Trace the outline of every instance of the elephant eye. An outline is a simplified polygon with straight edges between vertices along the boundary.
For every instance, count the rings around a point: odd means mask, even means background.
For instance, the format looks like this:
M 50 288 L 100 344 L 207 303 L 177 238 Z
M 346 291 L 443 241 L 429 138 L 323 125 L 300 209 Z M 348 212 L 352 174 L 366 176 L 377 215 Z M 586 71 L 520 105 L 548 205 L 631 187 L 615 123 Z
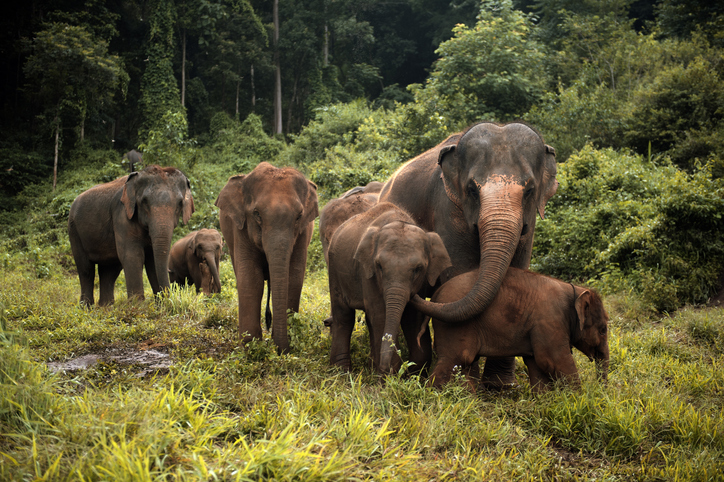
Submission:
M 256 208 L 253 212 L 255 219 L 260 226 L 262 223 L 262 219 L 260 214 L 258 210 Z
M 534 188 L 532 185 L 525 190 L 524 195 L 525 198 L 529 198 L 532 194 L 534 190 Z
M 414 272 L 416 275 L 422 272 L 424 268 L 423 265 L 418 265 L 414 268 Z
M 301 212 L 297 215 L 296 220 L 297 222 L 301 220 L 302 216 L 303 213 Z
M 470 181 L 468 184 L 467 188 L 467 192 L 468 196 L 474 199 L 476 199 L 478 195 L 478 190 L 476 185 L 474 181 Z

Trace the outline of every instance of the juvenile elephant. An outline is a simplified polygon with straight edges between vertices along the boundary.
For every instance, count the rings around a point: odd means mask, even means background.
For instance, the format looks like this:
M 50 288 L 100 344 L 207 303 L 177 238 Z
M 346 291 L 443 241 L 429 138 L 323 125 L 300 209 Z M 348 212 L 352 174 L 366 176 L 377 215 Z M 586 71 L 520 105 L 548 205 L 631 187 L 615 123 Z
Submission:
M 92 187 L 78 196 L 71 205 L 68 224 L 70 242 L 81 285 L 81 303 L 90 305 L 94 303 L 93 290 L 95 270 L 97 264 L 100 283 L 99 305 L 106 305 L 114 302 L 114 284 L 121 271 L 125 271 L 128 297 L 144 298 L 142 273 L 144 265 L 154 294 L 169 287 L 168 262 L 173 230 L 181 217 L 186 224 L 194 210 L 194 206 L 189 181 L 181 171 L 172 167 L 161 167 L 153 165 L 110 182 Z
M 219 208 L 220 225 L 230 253 L 237 283 L 239 306 L 239 333 L 245 343 L 254 338 L 262 338 L 260 315 L 264 281 L 269 280 L 273 309 L 273 322 L 272 337 L 280 352 L 287 352 L 289 348 L 287 329 L 287 310 L 298 311 L 306 266 L 307 251 L 313 232 L 314 220 L 318 214 L 317 187 L 294 168 L 277 168 L 266 162 L 262 162 L 247 175 L 232 176 L 221 191 L 215 205 Z
M 580 383 L 578 372 L 571 351 L 572 345 L 597 363 L 599 377 L 606 380 L 609 360 L 608 335 L 608 316 L 598 295 L 591 290 L 525 270 L 509 268 L 496 297 L 486 310 L 463 323 L 450 324 L 433 318 L 434 344 L 438 359 L 430 379 L 433 386 L 440 386 L 449 380 L 456 365 L 464 371 L 480 356 L 503 357 L 522 356 L 528 368 L 530 384 L 534 391 L 543 391 L 555 380 L 561 379 L 578 387 Z M 476 282 L 479 273 L 472 271 L 455 277 L 442 285 L 432 298 L 437 302 L 449 303 L 463 298 Z M 474 380 L 469 379 L 469 383 L 474 386 Z
M 451 258 L 452 268 L 441 275 L 443 282 L 459 274 L 480 268 L 477 280 L 465 297 L 453 303 L 433 304 L 417 297 L 410 302 L 413 306 L 427 315 L 451 322 L 465 320 L 481 314 L 493 300 L 509 266 L 527 269 L 530 263 L 537 213 L 543 218 L 546 204 L 557 188 L 555 155 L 552 147 L 546 145 L 540 135 L 526 124 L 514 123 L 505 125 L 483 122 L 470 127 L 465 131 L 451 136 L 440 144 L 403 165 L 389 179 L 380 194 L 379 202 L 391 202 L 407 210 L 420 228 L 439 233 Z M 488 386 L 498 387 L 514 383 L 514 358 L 500 359 L 486 359 L 483 381 Z
M 202 291 L 206 294 L 221 293 L 221 284 L 219 276 L 219 267 L 223 243 L 220 233 L 215 229 L 203 229 L 189 233 L 172 245 L 170 256 L 169 265 L 170 283 L 184 284 L 188 281 L 195 286 L 197 292 Z
M 320 238 L 323 249 L 325 260 L 328 264 L 328 256 L 329 244 L 333 234 L 338 227 L 348 219 L 369 209 L 377 203 L 378 197 L 383 185 L 381 182 L 374 181 L 363 187 L 359 186 L 349 190 L 340 197 L 330 200 L 320 212 L 319 231 L 320 229 Z
M 355 321 L 355 309 L 364 310 L 369 330 L 373 364 L 379 372 L 385 374 L 398 370 L 401 364 L 394 346 L 401 324 L 410 350 L 410 360 L 420 367 L 431 359 L 431 354 L 417 349 L 416 337 L 419 326 L 414 317 L 404 315 L 406 304 L 424 285 L 434 285 L 442 271 L 450 266 L 450 259 L 439 236 L 435 233 L 427 233 L 415 225 L 411 217 L 401 209 L 390 203 L 381 203 L 347 221 L 338 228 L 332 238 L 329 251 L 329 282 L 332 312 L 330 362 L 348 370 L 351 364 L 350 341 Z

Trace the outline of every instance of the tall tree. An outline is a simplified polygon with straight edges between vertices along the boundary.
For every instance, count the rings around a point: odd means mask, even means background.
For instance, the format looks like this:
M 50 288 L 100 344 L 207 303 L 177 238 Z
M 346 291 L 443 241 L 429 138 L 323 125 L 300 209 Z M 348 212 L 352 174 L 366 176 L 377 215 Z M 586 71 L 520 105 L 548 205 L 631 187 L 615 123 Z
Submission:
M 57 181 L 58 158 L 62 127 L 64 118 L 73 115 L 80 119 L 81 133 L 89 111 L 109 106 L 119 86 L 125 91 L 128 78 L 118 57 L 108 53 L 108 45 L 106 41 L 92 36 L 85 28 L 64 23 L 49 23 L 41 30 L 29 44 L 30 53 L 24 67 L 24 71 L 34 90 L 45 106 L 44 115 L 53 132 L 54 142 L 54 167 L 53 190 Z
M 156 127 L 167 112 L 184 112 L 180 99 L 178 84 L 173 72 L 174 36 L 174 29 L 176 22 L 176 12 L 172 0 L 151 0 L 149 7 L 149 37 L 146 52 L 147 56 L 146 65 L 141 84 L 141 105 L 144 115 L 141 137 L 144 138 L 147 132 Z

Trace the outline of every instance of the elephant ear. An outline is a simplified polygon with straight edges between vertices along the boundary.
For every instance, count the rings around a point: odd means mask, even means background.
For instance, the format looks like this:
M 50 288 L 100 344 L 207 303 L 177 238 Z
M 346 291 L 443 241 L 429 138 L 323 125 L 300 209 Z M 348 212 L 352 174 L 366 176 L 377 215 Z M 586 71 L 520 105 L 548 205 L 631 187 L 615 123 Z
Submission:
M 138 172 L 132 172 L 128 177 L 124 185 L 122 194 L 121 201 L 125 207 L 125 211 L 128 219 L 131 220 L 135 212 L 136 202 L 136 183 L 138 175 Z
M 238 229 L 244 229 L 246 217 L 243 208 L 244 197 L 243 188 L 245 175 L 241 174 L 230 177 L 227 183 L 222 189 L 217 199 L 214 204 L 218 207 L 220 211 L 228 215 L 237 226 Z
M 307 180 L 308 186 L 307 193 L 307 197 L 304 208 L 305 215 L 305 224 L 313 221 L 319 214 L 318 203 L 317 190 L 317 186 L 314 182 Z
M 588 311 L 591 301 L 591 293 L 589 290 L 585 290 L 579 295 L 575 301 L 575 308 L 577 313 L 580 326 L 580 330 L 583 331 L 586 323 L 586 319 Z
M 364 274 L 367 279 L 373 278 L 375 273 L 373 257 L 374 255 L 375 241 L 380 228 L 372 226 L 368 228 L 362 237 L 358 245 L 354 255 L 354 260 L 357 261 L 362 268 Z
M 183 202 L 183 224 L 187 224 L 191 216 L 195 210 L 194 203 L 191 191 L 190 182 L 186 177 L 186 189 Z
M 443 173 L 442 177 L 446 193 L 449 199 L 462 210 L 462 205 L 459 194 L 461 189 L 460 182 L 460 166 L 456 155 L 459 141 L 462 137 L 461 132 L 450 136 L 440 144 L 438 154 L 438 163 Z
M 545 207 L 548 201 L 555 193 L 558 187 L 558 182 L 556 178 L 557 169 L 555 155 L 555 149 L 551 146 L 545 144 L 545 156 L 542 179 L 541 192 L 538 202 L 537 208 L 540 218 L 545 220 Z
M 451 260 L 442 240 L 437 233 L 432 232 L 427 234 L 430 244 L 430 261 L 428 266 L 427 275 L 428 283 L 432 286 L 434 286 L 443 271 L 452 266 Z

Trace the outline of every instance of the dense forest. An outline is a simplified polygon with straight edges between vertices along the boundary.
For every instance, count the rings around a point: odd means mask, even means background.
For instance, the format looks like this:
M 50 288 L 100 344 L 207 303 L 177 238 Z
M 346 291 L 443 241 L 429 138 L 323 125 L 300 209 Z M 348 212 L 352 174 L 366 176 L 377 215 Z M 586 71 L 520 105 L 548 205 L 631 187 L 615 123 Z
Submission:
M 123 174 L 122 154 L 133 148 L 142 151 L 147 163 L 178 166 L 192 178 L 198 208 L 191 227 L 218 227 L 213 202 L 228 175 L 248 171 L 262 160 L 298 167 L 320 187 L 321 203 L 355 185 L 386 179 L 397 166 L 473 122 L 523 120 L 536 128 L 556 150 L 561 186 L 538 233 L 532 267 L 551 275 L 602 282 L 612 290 L 632 289 L 642 294 L 652 309 L 665 311 L 715 298 L 724 278 L 723 204 L 724 144 L 724 7 L 715 2 L 620 0 L 458 1 L 410 0 L 401 2 L 324 0 L 259 2 L 238 0 L 64 2 L 52 0 L 6 5 L 1 48 L 2 136 L 0 147 L 0 219 L 9 251 L 30 246 L 49 247 L 49 240 L 65 239 L 64 225 L 70 203 L 83 189 Z
M 0 480 L 310 480 L 721 481 L 724 469 L 724 2 L 689 0 L 34 0 L 4 3 L 0 33 Z M 142 280 L 146 299 L 126 295 L 134 282 L 122 272 L 116 283 L 114 304 L 83 307 L 69 233 L 71 203 L 92 187 L 127 175 L 132 148 L 142 153 L 144 165 L 174 166 L 184 173 L 183 192 L 192 193 L 195 212 L 172 230 L 173 242 L 200 228 L 221 228 L 215 202 L 230 176 L 251 171 L 261 162 L 294 167 L 315 184 L 319 210 L 352 187 L 388 179 L 405 162 L 478 121 L 527 123 L 555 149 L 558 187 L 536 225 L 530 269 L 562 280 L 567 293 L 598 292 L 607 313 L 608 378 L 600 378 L 584 353 L 571 349 L 581 387 L 556 385 L 544 394 L 531 389 L 527 364 L 517 361 L 513 383 L 499 390 L 472 390 L 460 365 L 445 388 L 433 389 L 424 374 L 414 374 L 410 346 L 399 342 L 400 370 L 381 378 L 370 362 L 370 338 L 360 311 L 352 329 L 349 372 L 331 364 L 330 291 L 318 220 L 310 243 L 299 311 L 286 317 L 291 353 L 279 353 L 267 329 L 260 338 L 241 345 L 238 330 L 240 308 L 234 269 L 226 251 L 219 262 L 220 291 L 209 296 L 177 283 L 153 297 L 150 278 Z M 553 152 L 534 139 L 549 161 Z M 558 344 L 567 353 L 574 337 Z

